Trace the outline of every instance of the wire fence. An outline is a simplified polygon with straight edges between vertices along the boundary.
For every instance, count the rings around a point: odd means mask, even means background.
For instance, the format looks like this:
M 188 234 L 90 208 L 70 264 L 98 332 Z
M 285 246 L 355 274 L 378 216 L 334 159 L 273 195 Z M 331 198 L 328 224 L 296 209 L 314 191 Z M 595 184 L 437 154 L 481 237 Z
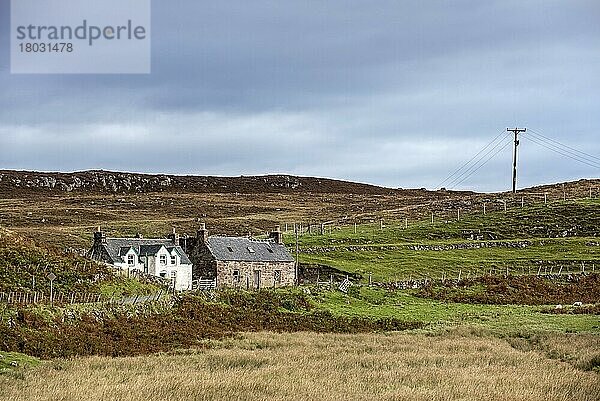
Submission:
M 368 278 L 368 283 L 347 277 L 343 279 L 332 275 L 328 280 L 305 280 L 302 284 L 313 284 L 329 290 L 339 290 L 343 292 L 347 292 L 349 287 L 355 285 L 371 286 L 393 290 L 420 289 L 429 286 L 442 285 L 448 287 L 459 286 L 469 280 L 476 280 L 485 277 L 501 277 L 506 278 L 511 277 L 537 277 L 552 281 L 571 282 L 577 282 L 580 278 L 590 274 L 596 274 L 595 270 L 571 270 L 564 268 L 549 269 L 538 269 L 538 272 L 529 273 L 514 269 L 490 269 L 488 273 L 471 275 L 460 272 L 456 275 L 452 276 L 445 273 L 437 277 L 428 276 L 419 278 L 411 278 L 403 280 L 398 280 L 378 281 Z
M 284 234 L 301 236 L 310 235 L 327 235 L 339 230 L 354 230 L 355 234 L 366 230 L 378 230 L 383 231 L 387 228 L 408 228 L 417 225 L 422 226 L 461 221 L 473 217 L 487 217 L 492 218 L 494 213 L 502 212 L 506 213 L 528 207 L 544 205 L 548 206 L 562 202 L 600 199 L 600 187 L 591 186 L 589 190 L 589 194 L 583 198 L 578 191 L 577 196 L 568 193 L 567 189 L 542 192 L 527 192 L 511 196 L 487 196 L 477 195 L 464 199 L 448 199 L 434 202 L 428 205 L 410 205 L 392 210 L 385 209 L 322 221 L 313 221 L 309 220 L 290 222 L 279 222 Z
M 95 293 L 77 292 L 60 292 L 56 293 L 32 292 L 15 291 L 13 292 L 0 292 L 0 303 L 17 305 L 46 304 L 61 306 L 69 304 L 125 304 L 134 305 L 139 303 L 154 302 L 169 296 L 168 292 L 164 291 L 160 291 L 154 294 L 148 294 L 144 295 L 140 294 L 125 297 L 121 296 L 117 297 Z

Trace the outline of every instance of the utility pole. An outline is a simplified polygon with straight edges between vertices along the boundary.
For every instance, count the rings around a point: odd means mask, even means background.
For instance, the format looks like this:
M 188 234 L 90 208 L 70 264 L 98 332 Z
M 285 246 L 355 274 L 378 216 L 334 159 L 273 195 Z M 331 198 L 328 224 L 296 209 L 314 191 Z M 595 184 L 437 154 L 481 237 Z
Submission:
M 507 127 L 507 132 L 513 132 L 514 136 L 514 144 L 513 165 L 513 169 L 512 190 L 513 194 L 516 193 L 517 170 L 517 150 L 519 143 L 518 134 L 526 132 L 526 128 L 516 128 L 511 129 Z
M 295 285 L 299 285 L 299 279 L 298 275 L 299 271 L 299 237 L 298 239 L 299 234 L 297 228 L 296 230 L 296 225 L 294 225 L 295 229 L 295 251 L 296 255 L 295 272 Z

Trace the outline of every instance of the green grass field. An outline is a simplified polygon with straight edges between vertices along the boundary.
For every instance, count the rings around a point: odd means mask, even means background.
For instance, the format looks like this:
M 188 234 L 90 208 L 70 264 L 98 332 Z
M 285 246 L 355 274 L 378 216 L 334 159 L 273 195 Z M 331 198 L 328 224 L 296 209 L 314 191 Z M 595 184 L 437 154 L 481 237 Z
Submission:
M 382 229 L 379 223 L 358 226 L 348 225 L 326 229 L 324 235 L 316 232 L 299 236 L 300 261 L 306 263 L 324 264 L 349 272 L 362 274 L 365 281 L 370 273 L 375 281 L 384 281 L 422 277 L 450 277 L 478 275 L 492 271 L 505 272 L 507 268 L 514 274 L 532 274 L 540 270 L 546 272 L 552 267 L 554 272 L 562 272 L 600 269 L 600 250 L 598 236 L 600 232 L 600 200 L 580 200 L 514 209 L 504 212 L 494 212 L 483 215 L 464 215 L 460 221 L 422 221 L 410 223 L 406 229 L 404 221 L 385 222 Z M 414 250 L 413 246 L 422 245 L 431 247 L 470 246 L 502 243 L 514 246 L 480 247 L 472 249 Z M 468 239 L 472 233 L 484 233 L 487 237 L 481 240 Z M 286 240 L 292 249 L 294 245 L 293 235 L 287 235 Z
M 515 336 L 523 333 L 544 332 L 587 332 L 600 333 L 600 322 L 597 315 L 554 314 L 542 313 L 546 306 L 498 305 L 479 305 L 436 301 L 415 296 L 413 290 L 395 291 L 366 287 L 362 287 L 348 295 L 338 291 L 328 291 L 313 287 L 311 296 L 318 308 L 326 309 L 337 315 L 350 316 L 376 317 L 381 318 L 387 317 L 410 321 L 427 322 L 426 331 L 434 332 L 460 326 L 467 326 L 488 330 L 499 336 Z

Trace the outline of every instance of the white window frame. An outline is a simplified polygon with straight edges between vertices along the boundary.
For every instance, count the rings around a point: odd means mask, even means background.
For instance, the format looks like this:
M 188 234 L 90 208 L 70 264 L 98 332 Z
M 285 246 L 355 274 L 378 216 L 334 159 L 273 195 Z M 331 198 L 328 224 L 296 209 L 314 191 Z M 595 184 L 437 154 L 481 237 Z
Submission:
M 161 266 L 166 266 L 167 264 L 167 255 L 163 254 L 159 255 L 159 262 Z

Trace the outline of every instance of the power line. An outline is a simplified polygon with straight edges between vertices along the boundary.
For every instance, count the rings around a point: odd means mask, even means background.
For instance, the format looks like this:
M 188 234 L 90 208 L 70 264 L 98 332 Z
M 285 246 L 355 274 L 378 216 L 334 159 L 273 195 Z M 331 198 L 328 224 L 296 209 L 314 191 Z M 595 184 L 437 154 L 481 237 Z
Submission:
M 560 147 L 549 142 L 543 140 L 536 136 L 532 136 L 531 139 L 534 139 L 536 143 L 547 148 L 547 149 L 552 150 L 556 153 L 560 154 L 564 156 L 580 162 L 586 164 L 595 166 L 600 164 L 600 161 L 596 161 L 591 159 L 585 158 L 573 152 L 570 152 L 566 149 Z
M 475 163 L 455 178 L 448 183 L 448 187 L 453 188 L 459 183 L 464 181 L 464 177 L 470 177 L 473 173 L 475 171 L 479 170 L 479 164 L 502 144 L 502 141 L 496 144 L 489 150 L 475 161 Z M 494 153 L 494 157 L 495 155 L 498 153 Z
M 534 137 L 529 136 L 527 139 L 545 148 L 563 156 L 595 168 L 600 168 L 600 164 L 594 162 L 590 162 L 564 152 L 564 151 L 559 148 L 554 147 L 539 140 Z
M 437 187 L 440 187 L 450 179 L 460 172 L 460 171 L 468 165 L 483 152 L 490 146 L 499 138 L 504 134 L 504 131 L 502 131 L 478 152 L 468 161 L 462 165 L 452 173 L 443 180 Z
M 476 160 L 475 163 L 462 173 L 448 183 L 448 186 L 452 188 L 458 183 L 456 182 L 462 182 L 461 180 L 466 174 L 468 178 L 474 171 L 477 171 L 479 169 L 478 164 L 498 148 L 498 146 L 502 145 L 504 141 L 500 141 L 491 148 L 483 155 Z M 506 147 L 506 143 L 505 145 L 504 147 Z
M 536 136 L 530 136 L 529 138 L 535 143 L 546 148 L 547 149 L 576 161 L 598 168 L 600 165 L 600 161 L 586 159 L 578 155 L 568 151 L 558 146 L 540 139 Z
M 469 165 L 464 171 L 456 176 L 447 183 L 448 186 L 451 187 L 458 181 L 467 174 L 469 174 L 477 165 L 482 160 L 501 145 L 502 145 L 502 141 L 497 142 L 486 152 L 483 155 L 479 156 L 485 148 L 478 152 L 476 156 L 471 159 L 472 162 L 474 160 L 473 164 Z
M 579 150 L 572 147 L 564 144 L 551 138 L 549 138 L 534 130 L 530 130 L 534 136 L 541 141 L 546 142 L 551 142 L 551 144 L 558 148 L 560 148 L 566 152 L 574 155 L 594 163 L 600 162 L 600 158 Z
M 555 143 L 565 148 L 567 148 L 575 153 L 578 153 L 587 156 L 587 157 L 596 161 L 600 161 L 600 157 L 595 156 L 579 150 L 575 148 L 569 146 L 551 138 L 545 136 L 538 131 L 534 130 L 530 130 L 536 135 L 542 138 Z
M 574 160 L 592 167 L 600 169 L 600 163 L 591 162 L 577 157 L 564 152 L 564 151 L 557 147 L 551 147 L 551 145 L 545 143 L 535 138 L 536 137 L 528 136 L 527 139 L 543 147 L 556 153 Z
M 442 181 L 437 187 L 441 187 L 445 182 L 448 188 L 452 189 L 461 184 L 484 166 L 506 148 L 512 141 L 506 142 L 501 138 L 505 131 L 503 130 L 494 138 L 481 149 L 470 159 L 455 170 Z M 600 158 L 567 145 L 546 136 L 535 130 L 527 129 L 528 134 L 524 138 L 551 151 L 576 161 L 594 168 L 600 169 Z M 516 192 L 516 162 L 517 156 L 516 152 L 519 141 L 518 134 L 525 132 L 525 129 L 517 128 L 507 130 L 514 133 L 514 137 L 515 150 L 513 160 L 513 192 Z
M 480 165 L 468 175 L 458 182 L 451 188 L 453 188 L 459 185 L 471 176 L 490 161 L 491 160 L 511 144 L 511 141 L 510 141 L 506 143 L 498 150 L 491 156 L 487 159 Z

